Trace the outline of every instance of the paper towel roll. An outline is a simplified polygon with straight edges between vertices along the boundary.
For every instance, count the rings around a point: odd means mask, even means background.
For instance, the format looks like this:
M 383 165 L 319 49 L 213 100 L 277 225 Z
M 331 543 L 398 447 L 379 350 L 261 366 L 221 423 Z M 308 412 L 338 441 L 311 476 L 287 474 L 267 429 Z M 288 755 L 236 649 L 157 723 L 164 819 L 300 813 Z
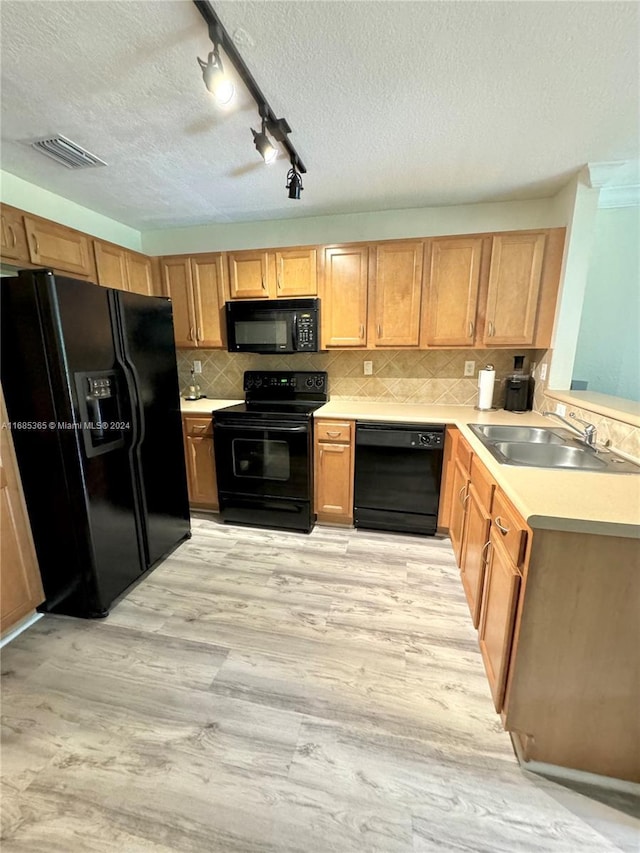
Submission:
M 492 365 L 487 365 L 485 368 L 480 370 L 478 374 L 478 403 L 477 408 L 480 410 L 490 410 L 492 406 L 493 395 L 495 379 L 495 371 Z

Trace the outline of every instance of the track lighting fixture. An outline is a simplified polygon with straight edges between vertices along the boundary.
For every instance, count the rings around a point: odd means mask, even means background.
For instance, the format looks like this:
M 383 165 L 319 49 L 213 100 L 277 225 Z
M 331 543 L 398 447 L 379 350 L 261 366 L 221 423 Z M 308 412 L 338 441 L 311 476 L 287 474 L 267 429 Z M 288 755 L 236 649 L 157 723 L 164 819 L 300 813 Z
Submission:
M 206 63 L 198 57 L 205 84 L 221 105 L 228 104 L 233 96 L 233 84 L 226 78 L 219 53 L 220 47 L 224 51 L 226 60 L 230 62 L 258 107 L 261 120 L 261 128 L 259 132 L 251 128 L 255 146 L 267 164 L 271 163 L 277 158 L 278 152 L 276 144 L 283 148 L 290 160 L 292 168 L 288 171 L 286 187 L 289 192 L 289 198 L 298 199 L 303 188 L 301 175 L 307 172 L 306 168 L 287 136 L 292 132 L 285 118 L 277 118 L 257 83 L 211 4 L 210 0 L 192 0 L 208 27 L 209 36 L 214 46 Z
M 206 63 L 198 57 L 198 62 L 201 68 L 204 82 L 208 90 L 213 94 L 217 101 L 221 106 L 225 106 L 229 104 L 233 98 L 234 94 L 234 84 L 226 77 L 220 56 L 218 44 L 214 42 L 214 49 L 208 54 L 208 58 Z
M 273 145 L 269 139 L 266 132 L 267 126 L 265 118 L 263 116 L 261 126 L 261 131 L 257 132 L 251 128 L 253 136 L 254 142 L 256 148 L 263 158 L 266 164 L 271 164 L 277 157 L 277 150 Z
M 292 166 L 287 175 L 286 189 L 289 191 L 288 196 L 291 199 L 300 199 L 300 193 L 304 188 L 302 184 L 302 178 L 300 174 L 297 170 L 295 161 L 292 160 Z

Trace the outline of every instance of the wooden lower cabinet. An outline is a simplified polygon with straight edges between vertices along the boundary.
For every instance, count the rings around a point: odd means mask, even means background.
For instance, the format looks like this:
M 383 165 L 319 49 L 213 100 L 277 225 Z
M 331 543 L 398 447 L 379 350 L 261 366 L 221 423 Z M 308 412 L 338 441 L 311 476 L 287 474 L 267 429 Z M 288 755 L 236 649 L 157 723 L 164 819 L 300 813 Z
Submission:
M 215 466 L 213 431 L 213 422 L 211 417 L 188 416 L 183 417 L 183 429 L 189 500 L 190 505 L 198 508 L 218 511 L 219 507 Z
M 463 539 L 464 535 L 469 494 L 469 484 L 470 480 L 468 471 L 458 458 L 454 462 L 454 469 L 452 483 L 452 498 L 449 529 L 451 541 L 458 565 L 461 563 Z
M 489 539 L 489 555 L 487 566 L 478 639 L 483 660 L 496 710 L 502 709 L 511 650 L 520 582 L 520 574 L 503 545 L 496 530 L 492 527 Z
M 469 496 L 465 532 L 460 563 L 461 579 L 472 617 L 474 627 L 478 628 L 480 617 L 480 609 L 485 575 L 491 518 L 488 510 L 484 507 L 477 491 L 471 481 L 469 488 Z
M 438 529 L 445 533 L 449 530 L 452 505 L 453 491 L 453 479 L 454 473 L 456 452 L 459 435 L 459 430 L 455 427 L 447 427 L 445 437 L 445 441 L 443 457 L 443 464 L 438 517 Z
M 353 522 L 354 449 L 355 423 L 347 421 L 330 421 L 318 420 L 314 423 L 315 491 L 315 510 L 319 521 L 349 524 Z
M 23 493 L 10 430 L 2 428 L 0 432 L 0 632 L 4 633 L 41 604 L 45 598 Z M 8 420 L 3 397 L 0 401 L 0 416 L 4 425 Z

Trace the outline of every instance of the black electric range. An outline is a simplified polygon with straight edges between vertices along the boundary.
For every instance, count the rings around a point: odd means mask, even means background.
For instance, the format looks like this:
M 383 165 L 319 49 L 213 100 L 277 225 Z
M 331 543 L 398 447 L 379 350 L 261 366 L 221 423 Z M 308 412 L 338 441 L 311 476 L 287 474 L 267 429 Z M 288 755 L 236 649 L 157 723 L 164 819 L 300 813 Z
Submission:
M 263 527 L 289 529 L 308 532 L 313 528 L 315 517 L 313 510 L 313 412 L 328 401 L 327 372 L 277 371 L 247 371 L 244 375 L 245 402 L 214 412 L 214 442 L 221 518 L 225 521 Z

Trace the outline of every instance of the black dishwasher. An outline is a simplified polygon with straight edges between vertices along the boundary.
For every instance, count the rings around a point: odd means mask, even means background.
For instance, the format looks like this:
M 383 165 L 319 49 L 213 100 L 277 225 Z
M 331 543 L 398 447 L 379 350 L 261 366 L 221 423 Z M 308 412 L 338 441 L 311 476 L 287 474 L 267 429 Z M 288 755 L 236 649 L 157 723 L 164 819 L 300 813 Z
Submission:
M 356 422 L 354 521 L 355 527 L 432 535 L 436 532 L 444 441 L 444 426 L 417 424 L 400 424 L 365 422 Z

